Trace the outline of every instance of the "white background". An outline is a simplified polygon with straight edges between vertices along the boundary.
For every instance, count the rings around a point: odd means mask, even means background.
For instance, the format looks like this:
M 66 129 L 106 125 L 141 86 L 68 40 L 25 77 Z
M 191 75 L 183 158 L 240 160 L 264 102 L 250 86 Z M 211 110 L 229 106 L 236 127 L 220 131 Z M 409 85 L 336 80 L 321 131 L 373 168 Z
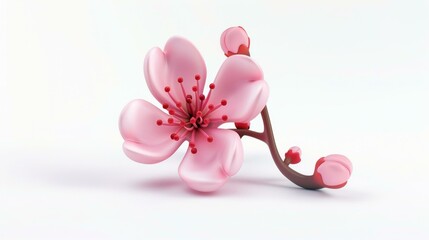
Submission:
M 0 0 L 0 239 L 270 239 L 428 239 L 429 113 L 429 1 L 348 0 L 266 1 L 90 1 L 8 1 Z M 280 174 L 274 165 L 265 146 L 253 139 L 244 139 L 245 162 L 240 172 L 218 192 L 211 194 L 197 194 L 187 189 L 178 177 L 177 168 L 185 149 L 181 148 L 171 159 L 156 165 L 138 164 L 126 158 L 121 149 L 122 140 L 117 127 L 118 116 L 123 106 L 132 99 L 143 98 L 155 103 L 145 84 L 142 65 L 146 53 L 152 46 L 162 46 L 172 34 L 185 36 L 199 48 L 206 61 L 210 83 L 224 59 L 219 43 L 220 33 L 229 26 L 244 26 L 252 40 L 251 55 L 262 67 L 271 90 L 268 104 L 279 148 L 283 151 L 296 144 L 303 150 L 303 162 L 295 168 L 304 173 L 311 173 L 318 158 L 333 153 L 346 154 L 354 163 L 354 172 L 347 186 L 339 190 L 308 191 L 297 188 Z M 257 130 L 261 125 L 259 119 L 251 123 Z

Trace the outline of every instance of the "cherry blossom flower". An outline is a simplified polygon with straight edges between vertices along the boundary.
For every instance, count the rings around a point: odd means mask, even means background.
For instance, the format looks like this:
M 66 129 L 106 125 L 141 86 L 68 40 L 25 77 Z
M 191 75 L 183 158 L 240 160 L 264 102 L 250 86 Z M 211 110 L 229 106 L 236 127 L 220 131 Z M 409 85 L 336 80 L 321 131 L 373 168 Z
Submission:
M 152 94 L 159 102 L 164 110 L 158 108 L 147 101 L 139 99 L 132 101 L 126 105 L 121 114 L 119 122 L 120 131 L 124 140 L 123 149 L 126 155 L 133 160 L 142 163 L 151 164 L 160 162 L 170 157 L 179 147 L 185 141 L 189 142 L 187 151 L 179 167 L 179 174 L 183 181 L 191 188 L 198 191 L 208 192 L 218 190 L 232 176 L 237 173 L 243 163 L 243 149 L 239 135 L 232 130 L 220 129 L 220 125 L 226 122 L 248 122 L 257 116 L 266 104 L 268 96 L 268 86 L 264 80 L 262 70 L 248 55 L 235 55 L 226 59 L 220 68 L 215 79 L 214 83 L 209 84 L 208 91 L 203 92 L 206 79 L 206 65 L 201 55 L 191 42 L 181 37 L 174 37 L 169 39 L 163 50 L 157 47 L 150 50 L 146 56 L 144 66 L 145 79 L 148 87 Z

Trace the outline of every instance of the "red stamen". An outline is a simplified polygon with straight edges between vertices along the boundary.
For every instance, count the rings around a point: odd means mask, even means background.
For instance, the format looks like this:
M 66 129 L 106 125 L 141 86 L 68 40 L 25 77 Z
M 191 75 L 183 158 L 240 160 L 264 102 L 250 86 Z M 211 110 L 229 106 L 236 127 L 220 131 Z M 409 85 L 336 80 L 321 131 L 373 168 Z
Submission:
M 213 137 L 208 135 L 203 129 L 199 128 L 199 130 L 204 136 L 205 134 L 205 138 L 206 137 L 208 142 L 212 142 L 213 141 Z
M 195 111 L 198 111 L 199 110 L 198 101 L 198 94 L 199 96 L 198 92 L 198 88 L 197 86 L 193 86 L 192 89 L 194 91 L 195 95 Z M 198 84 L 198 81 L 197 82 Z
M 184 116 L 186 115 L 176 113 L 173 109 L 169 109 L 171 110 L 168 110 L 169 115 L 170 115 L 174 117 L 179 120 L 185 118 L 189 117 L 188 116 Z
M 182 127 L 178 128 L 178 130 L 169 137 L 172 137 L 173 140 L 178 141 L 188 133 L 186 129 L 187 128 Z M 179 135 L 184 129 L 184 131 L 179 137 Z
M 184 78 L 180 77 L 178 78 L 178 82 L 179 82 L 181 87 L 182 93 L 186 101 L 188 101 L 187 96 L 189 95 L 186 95 L 186 92 L 182 83 L 183 83 L 183 79 Z
M 190 147 L 193 148 L 195 147 L 195 131 L 192 131 L 190 142 Z
M 209 104 L 209 111 L 208 111 L 202 116 L 204 117 L 215 111 L 221 107 L 223 106 L 220 104 L 216 106 L 211 105 L 211 107 Z
M 168 109 L 169 107 L 170 106 L 166 103 L 165 103 L 162 105 L 163 109 Z
M 199 74 L 196 74 L 195 76 L 195 80 L 199 81 L 201 78 Z
M 213 83 L 212 82 L 209 86 L 210 89 L 206 99 L 205 100 L 205 101 L 201 108 L 203 110 L 205 108 L 209 101 L 212 91 L 215 87 L 215 84 Z
M 222 118 L 223 121 L 227 121 L 228 120 L 228 116 L 227 115 L 223 115 Z
M 197 152 L 197 148 L 193 147 L 192 149 L 191 147 L 191 152 L 192 154 L 196 154 Z
M 166 123 L 161 124 L 164 126 L 174 126 L 183 127 L 181 124 L 177 123 L 172 123 L 170 124 Z
M 171 124 L 175 121 L 174 120 L 173 118 L 168 118 L 168 123 Z
M 188 99 L 191 101 L 187 102 L 188 109 L 189 107 L 189 114 L 193 114 L 193 108 L 191 102 L 192 104 L 192 99 L 188 98 L 187 101 Z
M 185 136 L 189 134 L 189 130 L 188 132 L 185 128 L 185 131 L 180 135 L 179 139 L 183 139 Z
M 203 104 L 205 99 L 205 95 L 204 94 L 200 94 L 199 98 L 200 100 L 200 104 L 199 109 L 202 110 L 203 108 Z
M 167 85 L 164 89 L 164 91 L 168 93 L 169 91 L 170 93 L 171 88 L 168 86 Z
M 227 105 L 227 101 L 228 100 L 222 99 L 220 104 L 216 106 L 213 106 L 211 103 L 208 107 L 209 109 L 210 110 L 206 112 L 203 116 L 204 117 L 208 115 L 216 110 L 221 107 Z
M 164 122 L 160 119 L 156 121 L 156 124 L 159 126 L 161 126 L 163 123 Z

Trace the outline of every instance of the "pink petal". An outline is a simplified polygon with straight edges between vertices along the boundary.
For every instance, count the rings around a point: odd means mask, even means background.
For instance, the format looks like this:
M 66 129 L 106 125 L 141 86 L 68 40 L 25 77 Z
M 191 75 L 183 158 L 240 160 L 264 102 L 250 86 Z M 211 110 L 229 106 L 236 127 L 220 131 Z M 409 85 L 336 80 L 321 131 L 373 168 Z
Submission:
M 343 165 L 347 168 L 350 173 L 352 172 L 353 168 L 351 161 L 348 158 L 343 155 L 337 154 L 333 154 L 329 155 L 324 158 L 326 162 L 327 161 L 331 161 L 334 162 L 334 161 L 339 163 Z
M 242 164 L 243 158 L 243 151 L 242 144 L 238 135 L 234 132 L 230 130 L 218 129 L 209 129 L 205 128 L 204 130 L 208 135 L 212 136 L 214 140 L 210 143 L 206 140 L 206 136 L 199 132 L 196 135 L 196 147 L 198 150 L 196 154 L 192 154 L 189 148 L 179 168 L 179 174 L 183 180 L 187 183 L 189 187 L 195 190 L 203 192 L 210 192 L 219 189 L 227 181 L 229 177 L 237 173 Z
M 183 78 L 183 85 L 187 94 L 193 94 L 192 87 L 197 84 L 195 78 L 196 75 L 200 75 L 199 86 L 200 93 L 202 93 L 206 77 L 206 68 L 205 63 L 201 55 L 194 45 L 189 41 L 180 37 L 173 37 L 168 40 L 163 51 L 157 47 L 150 50 L 147 54 L 145 59 L 144 68 L 145 77 L 148 87 L 155 98 L 162 104 L 167 103 L 174 107 L 175 103 L 164 90 L 166 86 L 170 87 L 172 96 L 183 104 L 185 101 L 180 84 L 177 81 L 179 77 Z
M 214 82 L 215 86 L 210 99 L 210 103 L 217 106 L 221 101 L 223 99 L 227 100 L 227 105 L 219 108 L 219 109 L 212 113 L 212 116 L 220 117 L 227 114 L 229 122 L 248 122 L 258 115 L 262 110 L 266 104 L 269 91 L 267 83 L 263 80 L 263 73 L 261 69 L 250 57 L 243 55 L 235 55 L 226 59 L 219 71 Z
M 165 160 L 174 153 L 184 140 L 178 141 L 171 140 L 170 135 L 176 131 L 177 127 L 171 126 L 158 126 L 156 122 L 159 118 L 165 122 L 166 122 L 169 116 L 150 103 L 144 100 L 137 99 L 132 101 L 125 106 L 121 114 L 119 122 L 119 126 L 121 134 L 125 141 L 123 145 L 123 149 L 126 155 L 131 159 L 138 162 L 150 164 L 159 162 Z

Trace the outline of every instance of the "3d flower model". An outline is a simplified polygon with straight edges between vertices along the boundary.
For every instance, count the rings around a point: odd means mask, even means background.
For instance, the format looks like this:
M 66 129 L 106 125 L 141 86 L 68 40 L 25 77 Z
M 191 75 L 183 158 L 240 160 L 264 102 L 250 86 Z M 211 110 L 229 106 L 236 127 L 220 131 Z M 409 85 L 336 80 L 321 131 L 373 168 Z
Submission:
M 343 155 L 330 155 L 319 159 L 316 164 L 314 174 L 310 176 L 303 175 L 290 168 L 290 164 L 300 163 L 301 150 L 297 147 L 290 148 L 283 159 L 278 153 L 266 104 L 269 93 L 268 86 L 264 79 L 262 69 L 249 55 L 250 39 L 242 27 L 232 27 L 223 32 L 221 39 L 221 46 L 227 58 L 221 66 L 213 83 L 204 91 L 206 76 L 206 65 L 201 55 L 192 43 L 182 37 L 171 37 L 162 50 L 156 47 L 150 50 L 146 56 L 144 64 L 144 71 L 146 82 L 150 91 L 159 102 L 163 110 L 144 100 L 134 100 L 127 104 L 121 114 L 119 122 L 120 131 L 124 140 L 123 149 L 126 155 L 134 161 L 149 164 L 157 163 L 167 159 L 176 151 L 183 142 L 188 141 L 188 149 L 179 167 L 179 176 L 191 188 L 198 191 L 209 192 L 217 190 L 223 186 L 229 178 L 238 172 L 243 162 L 243 149 L 241 137 L 248 136 L 263 141 L 268 145 L 275 163 L 283 175 L 296 184 L 306 189 L 341 188 L 347 183 L 352 171 L 352 163 Z M 264 132 L 250 131 L 250 121 L 261 113 L 264 126 Z M 218 127 L 227 122 L 234 122 L 237 129 L 222 129 Z

